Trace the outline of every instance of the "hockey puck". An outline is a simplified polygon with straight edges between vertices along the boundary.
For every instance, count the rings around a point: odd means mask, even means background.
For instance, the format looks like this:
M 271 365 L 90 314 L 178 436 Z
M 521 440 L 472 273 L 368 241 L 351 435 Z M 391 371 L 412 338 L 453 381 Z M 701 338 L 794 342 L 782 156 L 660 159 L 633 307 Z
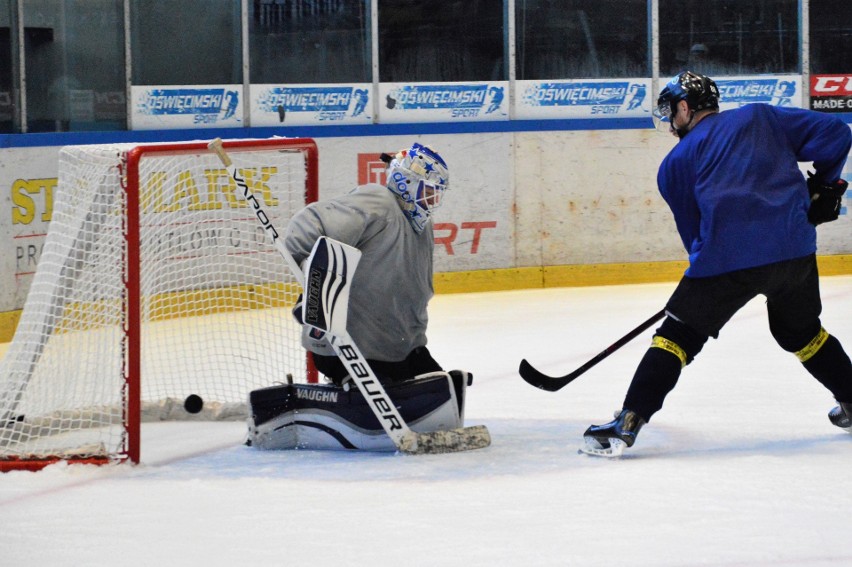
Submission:
M 184 403 L 184 407 L 187 412 L 191 414 L 195 414 L 199 413 L 202 409 L 203 405 L 203 401 L 201 397 L 195 394 L 191 394 L 186 398 Z

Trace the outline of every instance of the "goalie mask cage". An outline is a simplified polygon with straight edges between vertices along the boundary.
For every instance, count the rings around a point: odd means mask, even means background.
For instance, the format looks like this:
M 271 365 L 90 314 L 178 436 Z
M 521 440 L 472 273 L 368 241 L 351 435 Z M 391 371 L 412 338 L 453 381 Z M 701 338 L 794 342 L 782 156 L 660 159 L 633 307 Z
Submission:
M 0 364 L 0 470 L 23 469 L 37 470 L 59 460 L 91 463 L 140 462 L 140 422 L 179 419 L 246 419 L 249 391 L 283 381 L 316 381 L 300 343 L 300 327 L 290 314 L 301 288 L 245 200 L 235 192 L 235 184 L 206 141 L 177 143 L 71 146 L 60 149 L 58 184 L 54 208 L 42 253 L 15 336 Z M 224 146 L 281 235 L 293 214 L 317 198 L 318 150 L 311 139 L 274 138 L 261 140 L 230 140 Z M 184 400 L 193 393 L 204 401 L 201 412 L 192 415 L 184 409 Z

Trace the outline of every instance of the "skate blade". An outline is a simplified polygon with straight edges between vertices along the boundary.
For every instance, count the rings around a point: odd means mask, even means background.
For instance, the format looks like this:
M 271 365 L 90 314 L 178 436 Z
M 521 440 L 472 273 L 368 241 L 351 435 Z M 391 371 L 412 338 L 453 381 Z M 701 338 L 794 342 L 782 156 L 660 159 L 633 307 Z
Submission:
M 584 446 L 579 449 L 578 453 L 592 456 L 596 456 L 609 458 L 613 458 L 622 456 L 625 445 L 624 441 L 618 438 L 608 438 L 608 446 L 603 446 L 598 439 L 591 437 L 586 437 Z

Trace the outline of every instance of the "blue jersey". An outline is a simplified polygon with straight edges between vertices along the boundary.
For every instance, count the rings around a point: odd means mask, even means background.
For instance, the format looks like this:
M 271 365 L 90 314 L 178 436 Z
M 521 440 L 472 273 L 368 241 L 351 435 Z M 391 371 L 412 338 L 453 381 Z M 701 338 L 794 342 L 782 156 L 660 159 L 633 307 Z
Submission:
M 688 277 L 706 277 L 804 256 L 816 252 L 816 231 L 806 218 L 810 200 L 806 182 L 797 162 L 812 162 L 818 175 L 829 183 L 839 178 L 852 143 L 852 133 L 846 124 L 831 115 L 795 108 L 783 108 L 760 104 L 750 104 L 741 108 L 705 116 L 675 147 L 662 162 L 658 174 L 658 187 L 673 213 L 678 231 L 689 256 Z

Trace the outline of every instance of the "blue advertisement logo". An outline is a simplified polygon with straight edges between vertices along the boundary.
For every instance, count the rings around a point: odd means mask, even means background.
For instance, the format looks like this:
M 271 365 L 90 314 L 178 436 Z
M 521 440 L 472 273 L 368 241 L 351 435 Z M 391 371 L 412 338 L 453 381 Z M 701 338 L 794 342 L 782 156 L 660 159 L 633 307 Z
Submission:
M 505 87 L 500 85 L 484 84 L 410 84 L 399 86 L 386 94 L 384 104 L 387 109 L 395 111 L 416 111 L 422 113 L 432 114 L 437 117 L 442 115 L 454 118 L 473 118 L 489 115 L 489 118 L 507 115 L 503 107 L 505 96 Z
M 634 110 L 641 107 L 647 95 L 647 88 L 644 84 L 634 83 L 628 87 L 628 95 L 630 96 L 628 103 L 627 110 Z
M 505 87 L 500 84 L 409 84 L 396 87 L 385 95 L 384 107 L 394 111 L 418 111 L 423 116 L 431 114 L 436 117 L 448 115 L 452 118 L 501 117 L 507 115 L 504 109 Z
M 389 109 L 398 109 L 402 110 L 415 109 L 481 109 L 485 104 L 488 92 L 487 85 L 406 85 L 391 92 L 386 98 L 386 104 Z
M 137 105 L 137 112 L 144 115 L 159 116 L 194 115 L 196 123 L 209 123 L 233 118 L 239 106 L 239 91 L 222 88 L 195 88 L 189 89 L 177 88 L 175 89 L 153 89 L 145 93 L 142 99 Z
M 740 106 L 751 103 L 765 103 L 780 106 L 793 106 L 792 98 L 796 93 L 796 82 L 788 79 L 771 78 L 765 79 L 761 78 L 749 79 L 720 80 L 716 82 L 720 92 L 720 102 L 726 104 L 735 104 Z
M 490 98 L 489 105 L 484 114 L 490 114 L 500 109 L 504 98 L 504 88 L 499 86 L 491 86 L 488 90 L 488 94 Z
M 305 113 L 318 113 L 320 120 L 343 120 L 351 108 L 350 118 L 365 115 L 370 98 L 369 90 L 347 86 L 295 87 L 280 86 L 266 89 L 257 99 L 257 107 L 260 112 L 278 113 L 279 122 L 284 122 L 288 113 L 292 112 Z
M 619 105 L 623 104 L 627 94 L 627 83 L 539 83 L 525 93 L 524 98 L 530 105 L 545 106 L 595 105 Z
M 554 108 L 565 107 L 586 108 L 589 114 L 617 114 L 622 109 L 630 111 L 641 109 L 647 96 L 647 88 L 645 84 L 625 81 L 591 82 L 575 81 L 577 82 L 547 82 L 537 83 L 529 87 L 523 95 L 524 103 L 531 107 L 547 107 Z

